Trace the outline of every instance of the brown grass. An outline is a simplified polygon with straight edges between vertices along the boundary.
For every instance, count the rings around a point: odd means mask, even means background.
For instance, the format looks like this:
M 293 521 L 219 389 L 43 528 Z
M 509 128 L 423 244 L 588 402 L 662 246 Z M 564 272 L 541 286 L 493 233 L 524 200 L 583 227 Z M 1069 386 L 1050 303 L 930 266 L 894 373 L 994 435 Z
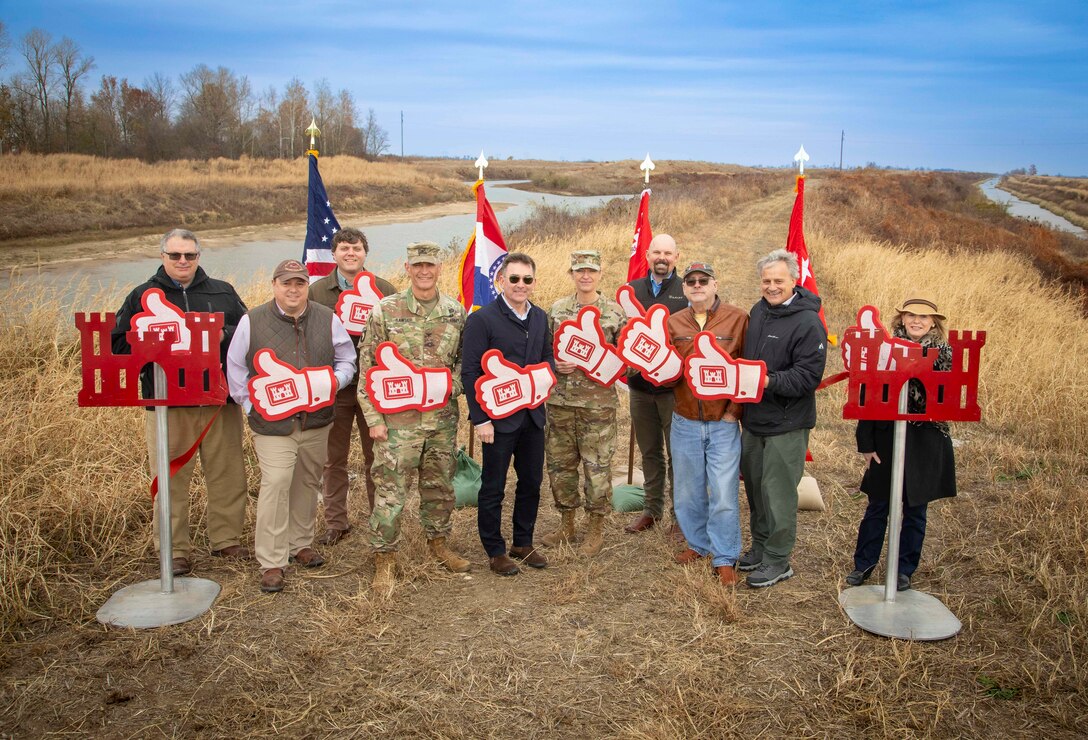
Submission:
M 1083 228 L 1088 229 L 1088 179 L 1041 176 L 1016 175 L 1003 177 L 999 186 L 1022 199 L 1039 205 Z
M 986 329 L 982 423 L 957 425 L 960 497 L 933 505 L 918 587 L 941 598 L 965 624 L 957 638 L 939 643 L 909 643 L 873 637 L 855 628 L 836 605 L 864 501 L 856 492 L 860 471 L 851 424 L 840 419 L 841 389 L 824 391 L 812 449 L 827 512 L 800 514 L 794 578 L 767 591 L 720 589 L 707 569 L 674 567 L 664 531 L 622 535 L 623 517 L 612 517 L 603 554 L 588 562 L 567 545 L 549 553 L 550 568 L 504 580 L 489 575 L 476 539 L 473 510 L 455 512 L 453 544 L 475 562 L 473 573 L 460 577 L 431 568 L 411 501 L 406 510 L 400 584 L 389 602 L 371 599 L 367 586 L 373 568 L 363 537 L 356 535 L 328 551 L 329 565 L 312 573 L 289 572 L 288 590 L 275 598 L 257 593 L 255 566 L 197 559 L 197 573 L 223 585 L 213 611 L 186 625 L 138 632 L 100 627 L 92 615 L 119 586 L 154 576 L 140 411 L 71 409 L 79 371 L 70 320 L 17 288 L 5 296 L 5 306 L 25 306 L 25 314 L 8 311 L 0 328 L 0 429 L 9 442 L 0 453 L 0 572 L 4 643 L 0 651 L 0 735 L 243 736 L 572 737 L 1021 736 L 1080 737 L 1088 733 L 1088 581 L 1085 446 L 1087 368 L 1066 358 L 1082 355 L 1086 321 L 1069 298 L 1021 256 L 912 241 L 894 248 L 860 230 L 848 239 L 829 228 L 828 180 L 810 182 L 808 241 L 830 319 L 839 333 L 863 302 L 889 309 L 912 287 L 934 291 L 955 328 Z M 753 259 L 784 242 L 790 204 L 789 178 L 778 174 L 757 185 L 708 188 L 689 202 L 654 201 L 654 230 L 674 232 L 685 258 L 714 260 L 723 292 L 744 307 L 757 297 Z M 535 236 L 528 228 L 507 236 L 511 247 L 530 251 L 540 261 L 539 303 L 546 304 L 569 290 L 564 261 L 569 250 L 591 245 L 604 251 L 608 289 L 620 282 L 634 216 L 630 203 L 610 215 L 590 214 Z M 915 212 L 914 233 L 940 233 L 957 204 L 935 202 Z M 876 198 L 856 203 L 855 223 L 878 223 Z M 545 531 L 558 521 L 545 491 L 538 530 Z M 266 298 L 261 277 L 244 294 L 251 305 Z M 352 506 L 356 526 L 365 524 L 357 481 Z M 251 495 L 256 492 L 256 465 L 247 446 Z M 116 306 L 118 296 L 101 296 L 91 305 Z M 202 519 L 202 496 L 196 497 L 193 518 Z

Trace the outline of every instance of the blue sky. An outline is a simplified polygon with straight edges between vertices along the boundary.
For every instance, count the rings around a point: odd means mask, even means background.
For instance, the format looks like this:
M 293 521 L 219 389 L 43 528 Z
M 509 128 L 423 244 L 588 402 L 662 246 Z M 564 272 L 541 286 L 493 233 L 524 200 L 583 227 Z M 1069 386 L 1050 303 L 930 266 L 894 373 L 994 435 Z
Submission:
M 0 16 L 14 42 L 32 27 L 71 37 L 96 59 L 94 78 L 107 73 L 139 83 L 156 71 L 175 78 L 199 63 L 230 68 L 260 91 L 298 76 L 309 86 L 325 77 L 334 89 L 350 88 L 362 110 L 373 107 L 399 153 L 399 115 L 405 111 L 405 153 L 442 156 L 487 155 L 560 159 L 698 159 L 754 165 L 786 165 L 802 143 L 816 165 L 839 164 L 840 130 L 845 130 L 844 163 L 1001 171 L 1035 164 L 1041 173 L 1088 176 L 1088 2 L 760 2 L 515 2 L 278 2 L 229 3 L 114 0 L 75 2 L 1 0 Z M 13 50 L 3 74 L 19 66 Z

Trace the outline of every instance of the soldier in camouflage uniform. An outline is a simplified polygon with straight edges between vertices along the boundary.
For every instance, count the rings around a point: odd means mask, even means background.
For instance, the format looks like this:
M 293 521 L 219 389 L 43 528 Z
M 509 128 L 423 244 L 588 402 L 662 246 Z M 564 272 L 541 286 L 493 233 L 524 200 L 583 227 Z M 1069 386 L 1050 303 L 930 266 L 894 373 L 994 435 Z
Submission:
M 580 552 L 591 557 L 599 553 L 603 545 L 603 523 L 611 508 L 611 463 L 615 447 L 617 392 L 613 386 L 605 387 L 593 381 L 574 365 L 556 359 L 557 383 L 547 401 L 549 420 L 546 438 L 547 467 L 554 501 L 563 518 L 560 529 L 542 539 L 543 543 L 550 546 L 573 541 L 575 513 L 582 503 L 579 487 L 579 468 L 584 469 L 584 505 L 588 515 L 587 534 Z M 618 303 L 600 294 L 597 289 L 601 279 L 601 259 L 598 251 L 577 251 L 571 254 L 570 274 L 576 289 L 576 294 L 558 300 L 549 310 L 549 327 L 554 335 L 562 322 L 575 319 L 583 306 L 592 305 L 600 310 L 600 325 L 606 341 L 614 345 L 627 317 Z
M 409 289 L 383 299 L 369 316 L 364 337 L 359 346 L 360 378 L 375 364 L 377 346 L 391 340 L 403 356 L 418 368 L 451 369 L 453 390 L 445 407 L 429 411 L 408 410 L 386 415 L 379 413 L 365 393 L 366 382 L 360 382 L 360 402 L 375 445 L 375 461 L 372 471 L 376 488 L 375 506 L 370 519 L 370 541 L 375 553 L 374 591 L 389 593 L 395 583 L 395 553 L 400 539 L 400 518 L 408 493 L 408 483 L 413 472 L 418 471 L 421 521 L 432 555 L 452 572 L 469 571 L 470 563 L 448 548 L 446 539 L 451 530 L 450 517 L 454 507 L 453 479 L 458 415 L 457 397 L 461 392 L 461 338 L 466 312 L 456 300 L 438 292 L 439 246 L 431 241 L 409 244 L 405 266 L 411 282 Z

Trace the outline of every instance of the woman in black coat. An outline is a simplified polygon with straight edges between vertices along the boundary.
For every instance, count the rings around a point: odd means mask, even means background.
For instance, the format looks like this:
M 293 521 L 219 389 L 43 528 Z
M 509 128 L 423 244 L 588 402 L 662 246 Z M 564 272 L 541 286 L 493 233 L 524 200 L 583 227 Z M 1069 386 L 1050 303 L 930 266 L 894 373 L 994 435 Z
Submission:
M 931 501 L 956 495 L 955 462 L 948 422 L 911 421 L 906 424 L 906 437 L 903 494 L 903 520 L 900 535 L 897 590 L 902 591 L 911 588 L 911 578 L 918 566 L 926 528 L 927 505 Z M 892 454 L 894 422 L 861 420 L 858 424 L 856 434 L 858 452 L 863 455 L 866 467 L 860 489 L 868 495 L 869 502 L 859 528 L 854 558 L 854 569 L 845 579 L 850 586 L 859 586 L 870 576 L 879 560 L 883 547 L 890 507 Z M 890 327 L 894 336 L 916 342 L 927 348 L 937 348 L 934 370 L 951 370 L 952 351 L 946 340 L 943 316 L 933 301 L 926 298 L 912 298 L 904 301 Z M 926 405 L 925 389 L 919 380 L 910 380 L 908 394 L 908 412 L 923 413 Z

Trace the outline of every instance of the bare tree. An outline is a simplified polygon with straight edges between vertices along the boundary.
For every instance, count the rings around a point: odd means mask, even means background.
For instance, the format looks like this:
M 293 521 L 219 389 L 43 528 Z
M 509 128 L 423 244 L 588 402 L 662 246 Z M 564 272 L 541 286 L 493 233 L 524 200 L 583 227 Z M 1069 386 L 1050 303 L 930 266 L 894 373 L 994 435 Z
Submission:
M 353 153 L 353 146 L 356 142 L 357 132 L 355 125 L 358 113 L 354 99 L 350 91 L 342 88 L 338 94 L 337 107 L 333 125 L 333 133 L 339 145 L 341 153 L 349 154 Z
M 50 98 L 56 87 L 56 54 L 49 34 L 36 28 L 26 33 L 22 40 L 20 52 L 26 63 L 26 75 L 13 79 L 13 85 L 19 90 L 33 99 L 37 106 L 41 122 L 42 132 L 39 149 L 43 151 L 49 151 L 51 141 Z
M 68 37 L 63 37 L 61 41 L 54 47 L 54 51 L 61 78 L 65 115 L 64 121 L 65 133 L 64 151 L 68 153 L 71 149 L 71 131 L 73 102 L 79 95 L 78 83 L 80 78 L 87 74 L 94 66 L 94 58 L 90 56 L 84 56 L 76 43 Z
M 388 132 L 378 124 L 374 109 L 370 107 L 367 114 L 367 118 L 362 128 L 362 136 L 364 148 L 363 155 L 368 158 L 375 158 L 389 150 L 389 141 Z
M 336 102 L 327 79 L 323 78 L 315 84 L 313 95 L 313 110 L 314 116 L 322 133 L 322 138 L 319 142 L 318 148 L 327 155 L 342 153 L 340 143 L 337 139 L 334 124 L 335 108 Z
M 306 113 L 309 108 L 307 91 L 302 82 L 297 78 L 293 78 L 285 87 L 283 96 L 278 112 L 284 139 L 290 144 L 285 154 L 292 158 L 296 157 L 302 140 L 303 132 L 309 122 L 306 117 Z

